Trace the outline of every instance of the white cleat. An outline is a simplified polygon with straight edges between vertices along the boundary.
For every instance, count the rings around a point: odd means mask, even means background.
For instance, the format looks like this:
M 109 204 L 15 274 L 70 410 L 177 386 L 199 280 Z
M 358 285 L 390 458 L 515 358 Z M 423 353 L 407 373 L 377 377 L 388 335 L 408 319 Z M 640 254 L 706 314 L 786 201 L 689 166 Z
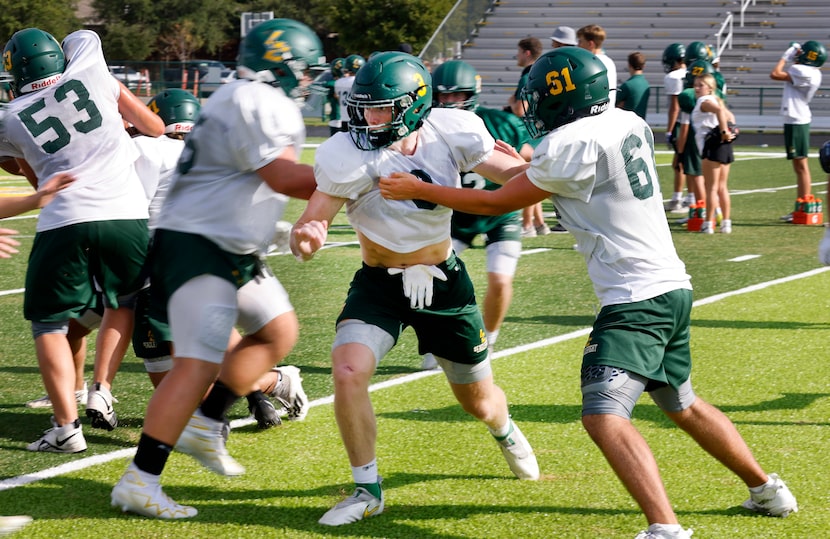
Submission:
M 323 525 L 332 526 L 338 526 L 356 522 L 363 519 L 380 515 L 384 509 L 384 504 L 383 493 L 381 493 L 381 500 L 375 497 L 365 489 L 361 487 L 357 487 L 352 495 L 336 505 L 322 516 L 318 522 Z
M 280 374 L 280 379 L 270 394 L 270 396 L 278 401 L 282 406 L 281 415 L 287 415 L 288 419 L 292 421 L 302 421 L 307 416 L 308 410 L 308 399 L 302 385 L 302 379 L 300 375 L 300 368 L 293 366 L 281 366 L 273 369 Z
M 750 491 L 750 498 L 742 504 L 743 507 L 750 510 L 767 516 L 780 517 L 785 517 L 798 511 L 798 507 L 796 499 L 784 482 L 777 474 L 769 474 L 769 478 L 773 481 L 771 485 L 765 487 L 761 492 L 756 494 Z
M 48 395 L 26 402 L 25 405 L 28 408 L 52 408 L 52 403 Z M 86 383 L 84 383 L 83 389 L 75 391 L 75 395 L 76 403 L 81 404 L 87 402 L 88 392 L 88 388 Z
M 27 450 L 37 452 L 42 452 L 65 453 L 69 454 L 81 452 L 87 450 L 87 446 L 81 427 L 80 420 L 76 420 L 61 427 L 53 424 L 53 428 L 46 430 L 41 438 L 27 446 Z
M 132 512 L 146 517 L 164 519 L 177 519 L 195 517 L 198 513 L 195 508 L 178 504 L 163 492 L 157 480 L 147 479 L 148 474 L 143 473 L 132 463 L 111 492 L 111 506 L 120 508 L 124 512 Z
M 204 466 L 218 474 L 226 476 L 238 476 L 244 474 L 245 468 L 233 459 L 229 454 L 225 446 L 225 426 L 224 422 L 208 418 L 197 409 L 191 417 L 175 446 L 175 449 L 193 457 Z
M 113 398 L 110 391 L 99 383 L 95 383 L 88 394 L 86 410 L 86 414 L 91 420 L 91 424 L 93 428 L 98 428 L 110 431 L 114 430 L 118 423 L 117 416 L 113 408 Z
M 502 439 L 496 439 L 505 458 L 511 470 L 517 478 L 524 480 L 538 480 L 540 476 L 540 472 L 538 464 L 532 448 L 523 434 L 515 423 L 511 421 L 511 429 L 507 436 Z

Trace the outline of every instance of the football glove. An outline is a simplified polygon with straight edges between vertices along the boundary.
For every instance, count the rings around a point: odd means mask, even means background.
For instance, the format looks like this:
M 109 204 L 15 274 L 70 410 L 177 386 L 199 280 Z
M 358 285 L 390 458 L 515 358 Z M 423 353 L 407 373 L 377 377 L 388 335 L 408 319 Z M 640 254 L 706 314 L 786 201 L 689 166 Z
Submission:
M 675 151 L 676 151 L 676 137 L 674 133 L 672 132 L 666 132 L 666 142 L 668 149 Z
M 818 254 L 819 260 L 822 264 L 826 265 L 830 265 L 830 228 L 826 228 L 824 236 L 819 245 Z
M 410 307 L 413 309 L 422 309 L 425 307 L 431 306 L 433 297 L 433 279 L 436 278 L 446 282 L 447 277 L 442 270 L 435 266 L 431 266 L 420 264 L 402 268 L 388 268 L 389 275 L 395 275 L 402 274 L 403 292 L 406 297 L 410 299 Z
M 792 42 L 789 47 L 782 56 L 781 59 L 782 59 L 788 62 L 792 62 L 795 58 L 800 50 L 800 44 L 796 43 L 797 42 Z

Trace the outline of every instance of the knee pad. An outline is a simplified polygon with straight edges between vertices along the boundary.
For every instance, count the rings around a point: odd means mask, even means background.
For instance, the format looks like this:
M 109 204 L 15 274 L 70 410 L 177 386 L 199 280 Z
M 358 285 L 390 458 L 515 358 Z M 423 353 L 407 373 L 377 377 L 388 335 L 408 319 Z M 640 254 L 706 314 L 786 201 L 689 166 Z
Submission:
M 391 350 L 395 343 L 394 337 L 379 327 L 359 320 L 349 319 L 351 320 L 345 320 L 338 324 L 334 342 L 332 346 L 332 350 L 343 344 L 356 343 L 362 344 L 370 348 L 374 355 L 376 366 L 385 355 Z

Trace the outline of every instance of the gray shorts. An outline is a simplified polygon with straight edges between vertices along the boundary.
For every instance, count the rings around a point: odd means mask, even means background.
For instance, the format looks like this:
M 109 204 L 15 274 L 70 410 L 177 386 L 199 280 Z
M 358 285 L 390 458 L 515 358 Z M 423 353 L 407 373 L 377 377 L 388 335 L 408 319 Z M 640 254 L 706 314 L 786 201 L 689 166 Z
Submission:
M 676 389 L 665 383 L 651 381 L 640 375 L 620 368 L 601 365 L 584 366 L 581 375 L 581 387 L 583 398 L 582 415 L 610 414 L 630 419 L 636 402 L 643 392 L 647 392 L 660 409 L 666 412 L 679 412 L 688 408 L 694 403 L 696 396 L 688 379 Z

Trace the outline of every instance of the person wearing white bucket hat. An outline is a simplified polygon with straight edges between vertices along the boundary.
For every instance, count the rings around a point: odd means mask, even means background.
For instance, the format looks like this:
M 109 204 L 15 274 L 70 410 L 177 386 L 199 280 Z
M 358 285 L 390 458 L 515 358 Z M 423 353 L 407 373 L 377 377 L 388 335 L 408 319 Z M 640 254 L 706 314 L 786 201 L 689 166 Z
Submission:
M 553 32 L 551 36 L 552 48 L 557 48 L 565 46 L 576 46 L 577 42 L 576 31 L 572 28 L 568 26 L 558 26 Z

